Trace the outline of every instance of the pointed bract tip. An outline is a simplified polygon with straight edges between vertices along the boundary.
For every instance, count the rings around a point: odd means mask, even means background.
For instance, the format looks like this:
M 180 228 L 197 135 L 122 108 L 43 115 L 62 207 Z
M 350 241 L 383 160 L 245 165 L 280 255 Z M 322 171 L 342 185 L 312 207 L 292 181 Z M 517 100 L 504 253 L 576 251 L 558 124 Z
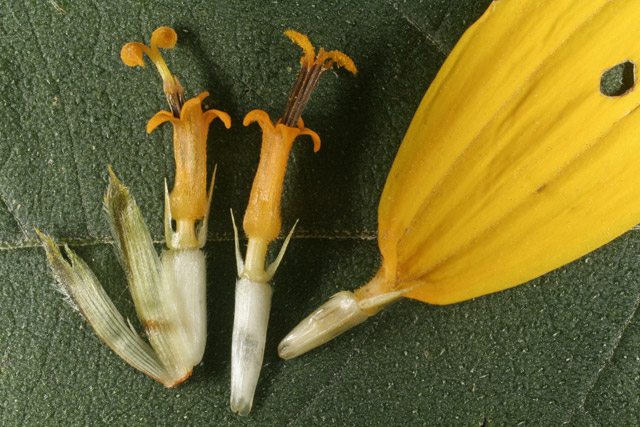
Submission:
M 109 164 L 106 166 L 108 167 L 109 177 L 109 185 L 116 184 L 122 185 L 122 184 L 118 179 L 115 174 L 111 165 Z
M 42 243 L 46 253 L 48 257 L 56 256 L 56 254 L 61 256 L 60 251 L 58 246 L 55 242 L 53 238 L 41 232 L 38 228 L 33 228 Z
M 112 201 L 118 197 L 125 197 L 127 200 L 129 195 L 129 190 L 117 177 L 112 169 L 111 165 L 108 165 L 109 179 L 107 190 L 105 194 L 104 199 L 105 203 Z

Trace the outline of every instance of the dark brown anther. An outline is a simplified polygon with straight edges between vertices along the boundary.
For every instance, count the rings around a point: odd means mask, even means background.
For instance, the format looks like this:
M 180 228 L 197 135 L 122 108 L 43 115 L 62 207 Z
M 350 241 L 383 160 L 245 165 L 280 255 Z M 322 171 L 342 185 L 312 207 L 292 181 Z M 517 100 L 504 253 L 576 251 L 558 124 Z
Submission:
M 174 117 L 179 119 L 181 111 L 185 101 L 184 93 L 179 93 L 175 94 L 166 94 L 166 98 L 169 105 L 172 113 Z
M 325 69 L 322 64 L 314 64 L 310 67 L 303 63 L 301 67 L 290 95 L 282 119 L 282 123 L 290 127 L 294 127 L 299 119 L 307 104 L 313 91 L 317 85 L 321 75 Z

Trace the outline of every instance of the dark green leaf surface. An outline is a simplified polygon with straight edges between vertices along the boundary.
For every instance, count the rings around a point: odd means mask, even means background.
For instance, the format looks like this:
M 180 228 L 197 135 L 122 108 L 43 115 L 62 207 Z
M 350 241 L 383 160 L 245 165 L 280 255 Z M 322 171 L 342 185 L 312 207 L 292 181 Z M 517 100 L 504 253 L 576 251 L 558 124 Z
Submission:
M 640 233 L 632 231 L 593 254 L 521 287 L 456 305 L 439 307 L 403 300 L 330 344 L 287 363 L 277 358 L 276 344 L 297 322 L 337 290 L 357 288 L 373 275 L 379 262 L 375 237 L 377 204 L 388 171 L 403 134 L 425 90 L 461 34 L 486 8 L 488 0 L 277 2 L 81 2 L 51 1 L 10 2 L 0 9 L 0 407 L 2 425 L 387 425 L 636 425 L 640 424 L 640 322 L 636 315 L 640 299 Z M 155 112 L 166 107 L 154 68 L 132 69 L 119 62 L 119 50 L 126 41 L 148 41 L 153 28 L 172 25 L 179 34 L 178 48 L 164 55 L 190 97 L 206 89 L 212 94 L 205 104 L 227 111 L 235 122 L 229 132 L 216 122 L 209 136 L 209 164 L 219 164 L 207 255 L 209 273 L 209 340 L 204 360 L 186 384 L 170 391 L 129 367 L 95 337 L 90 327 L 56 293 L 43 251 L 37 245 L 34 226 L 71 245 L 92 267 L 119 308 L 130 318 L 135 316 L 101 209 L 109 163 L 134 194 L 161 249 L 163 180 L 173 178 L 171 131 L 168 124 L 147 136 L 144 124 Z M 257 107 L 277 118 L 282 112 L 298 67 L 299 50 L 281 34 L 288 27 L 308 34 L 316 45 L 344 51 L 354 59 L 360 71 L 356 79 L 341 71 L 327 73 L 303 117 L 306 125 L 321 134 L 323 149 L 313 155 L 310 140 L 294 144 L 283 200 L 284 229 L 300 219 L 297 233 L 277 275 L 264 367 L 251 416 L 242 419 L 229 412 L 229 362 L 235 268 L 228 209 L 243 213 L 258 160 L 260 136 L 257 126 L 241 127 L 244 114 Z

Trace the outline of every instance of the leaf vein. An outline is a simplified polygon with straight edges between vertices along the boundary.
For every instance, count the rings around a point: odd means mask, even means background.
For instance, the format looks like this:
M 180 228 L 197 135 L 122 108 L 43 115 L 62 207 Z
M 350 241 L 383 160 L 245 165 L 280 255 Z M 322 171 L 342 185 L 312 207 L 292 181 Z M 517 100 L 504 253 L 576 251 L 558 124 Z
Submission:
M 446 57 L 449 54 L 450 50 L 445 46 L 432 34 L 421 26 L 411 18 L 405 14 L 399 9 L 397 4 L 391 1 L 387 4 L 395 10 L 402 19 L 406 21 L 409 25 L 415 29 L 428 41 L 435 47 L 438 52 L 442 54 Z
M 71 123 L 68 116 L 65 111 L 64 116 L 72 152 L 76 178 L 78 187 L 78 191 L 82 204 L 82 209 L 85 219 L 85 225 L 87 234 L 91 234 L 89 227 L 89 219 L 90 217 L 87 211 L 87 205 L 83 191 L 82 181 L 81 183 L 78 155 L 75 142 L 73 136 Z M 36 26 L 33 21 L 33 15 L 28 12 L 33 8 L 25 6 L 27 18 L 36 42 L 40 54 L 46 67 L 47 73 L 50 78 L 51 84 L 54 85 L 59 96 L 61 96 L 61 89 L 59 84 L 55 78 L 48 57 L 45 53 L 39 33 Z
M 5 206 L 19 228 L 24 237 L 28 239 L 29 237 L 26 226 L 22 222 L 6 198 L 5 194 L 0 190 L 0 199 Z
M 303 234 L 292 237 L 292 240 L 356 240 L 369 241 L 378 239 L 375 234 L 367 233 L 359 233 L 355 233 L 335 234 L 336 235 L 324 234 Z M 102 237 L 94 237 L 89 239 L 79 238 L 60 238 L 55 240 L 59 244 L 66 244 L 71 247 L 84 246 L 105 245 L 103 244 L 113 245 L 115 242 L 112 237 L 104 236 Z M 19 242 L 9 241 L 0 241 L 0 251 L 26 249 L 41 247 L 41 242 L 36 239 L 30 239 Z M 234 238 L 232 234 L 223 234 L 207 239 L 207 242 L 217 243 L 224 242 L 233 242 Z M 151 241 L 155 244 L 163 244 L 167 241 L 163 239 L 155 239 Z M 0 193 L 0 200 L 2 196 Z
M 629 326 L 634 320 L 640 306 L 640 294 L 638 294 L 635 299 L 633 310 L 622 325 L 620 332 L 615 338 L 612 348 L 606 356 L 602 364 L 593 377 L 578 404 L 569 414 L 569 418 L 562 424 L 567 424 L 571 422 L 578 411 L 582 411 L 588 415 L 588 411 L 584 408 L 586 401 L 595 388 L 602 374 L 612 361 Z M 629 240 L 627 240 L 623 249 L 620 253 L 615 270 L 617 270 L 625 256 L 626 253 L 629 247 Z

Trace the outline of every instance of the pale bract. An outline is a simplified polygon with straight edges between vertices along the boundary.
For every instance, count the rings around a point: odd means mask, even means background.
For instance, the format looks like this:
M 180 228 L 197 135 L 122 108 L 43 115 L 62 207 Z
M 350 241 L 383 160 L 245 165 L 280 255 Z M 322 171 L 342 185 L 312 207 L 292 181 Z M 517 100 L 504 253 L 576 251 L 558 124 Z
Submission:
M 149 232 L 135 201 L 128 190 L 111 171 L 108 189 L 105 198 L 105 208 L 111 227 L 120 263 L 124 267 L 135 308 L 150 344 L 146 343 L 118 311 L 89 267 L 72 250 L 65 246 L 67 261 L 50 237 L 40 234 L 53 273 L 63 293 L 68 296 L 68 300 L 87 320 L 101 339 L 129 364 L 169 387 L 177 386 L 190 376 L 193 368 L 202 358 L 206 336 L 206 316 L 204 292 L 206 288 L 204 255 L 199 251 L 165 251 L 161 260 L 158 256 Z

